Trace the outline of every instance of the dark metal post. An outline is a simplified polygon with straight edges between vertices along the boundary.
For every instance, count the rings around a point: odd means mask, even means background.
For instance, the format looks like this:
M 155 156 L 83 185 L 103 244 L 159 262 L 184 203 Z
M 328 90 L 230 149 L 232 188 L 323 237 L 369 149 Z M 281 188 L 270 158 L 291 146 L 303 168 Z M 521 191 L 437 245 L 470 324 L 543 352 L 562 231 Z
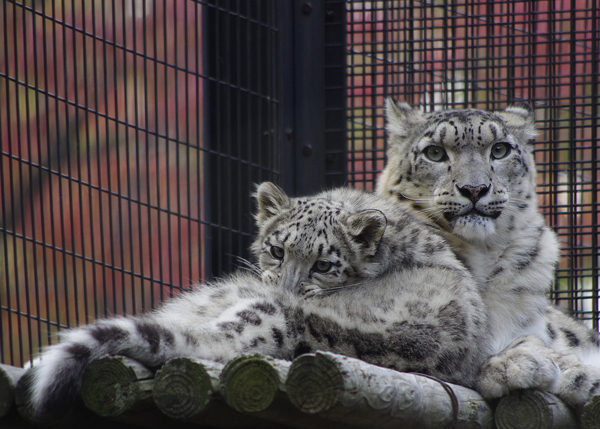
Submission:
M 330 5 L 337 2 L 330 2 L 323 0 L 295 0 L 282 4 L 280 17 L 281 39 L 281 111 L 282 177 L 282 185 L 287 192 L 297 195 L 314 193 L 326 186 L 332 186 L 331 180 L 326 180 L 328 164 L 340 169 L 340 161 L 336 157 L 341 158 L 344 152 L 345 137 L 341 147 L 329 148 L 326 143 L 326 101 L 325 80 L 327 59 L 325 55 L 327 38 L 325 28 L 326 19 L 331 21 L 336 8 Z M 342 66 L 333 78 L 337 82 L 333 86 L 339 90 L 330 94 L 337 99 L 337 104 L 346 102 L 343 96 L 340 100 L 340 89 L 345 85 L 345 71 Z M 345 113 L 338 112 L 330 118 L 341 118 L 341 123 L 327 125 L 338 131 L 345 128 Z M 338 30 L 343 41 L 346 29 L 339 25 Z M 343 43 L 338 43 L 335 47 L 344 53 L 345 48 Z M 344 19 L 343 5 L 337 19 Z M 345 175 L 341 174 L 337 178 L 343 182 Z M 333 56 L 334 60 L 343 57 L 343 53 L 339 56 Z M 325 153 L 331 149 L 331 154 Z

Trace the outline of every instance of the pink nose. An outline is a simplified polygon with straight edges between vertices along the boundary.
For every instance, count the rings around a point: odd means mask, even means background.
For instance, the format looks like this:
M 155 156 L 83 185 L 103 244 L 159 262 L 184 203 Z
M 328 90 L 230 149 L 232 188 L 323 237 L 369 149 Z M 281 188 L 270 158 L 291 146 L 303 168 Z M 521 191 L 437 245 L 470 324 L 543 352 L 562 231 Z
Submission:
M 459 187 L 459 192 L 465 197 L 469 199 L 474 205 L 482 197 L 488 193 L 489 187 L 485 185 L 480 185 L 475 187 L 468 185 L 466 185 L 460 188 Z

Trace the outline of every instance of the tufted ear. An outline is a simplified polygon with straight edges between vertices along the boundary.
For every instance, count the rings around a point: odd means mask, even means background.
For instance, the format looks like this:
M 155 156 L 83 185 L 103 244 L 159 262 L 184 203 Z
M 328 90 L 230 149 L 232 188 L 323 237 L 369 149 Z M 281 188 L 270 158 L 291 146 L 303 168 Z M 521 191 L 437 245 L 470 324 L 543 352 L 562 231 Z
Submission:
M 407 102 L 398 102 L 389 96 L 386 100 L 386 106 L 385 106 L 387 121 L 388 121 L 387 128 L 388 132 L 399 137 L 407 137 L 414 126 L 424 122 L 424 118 L 422 112 L 412 108 Z
M 379 243 L 385 231 L 387 224 L 386 216 L 380 210 L 364 210 L 349 217 L 346 222 L 348 230 L 354 241 L 358 243 L 368 254 L 373 255 L 375 254 Z
M 255 195 L 256 199 L 257 199 L 258 211 L 255 217 L 259 225 L 272 217 L 277 215 L 290 206 L 290 200 L 283 190 L 276 185 L 270 182 L 262 182 L 257 188 Z
M 507 107 L 504 111 L 496 112 L 504 121 L 511 132 L 518 136 L 520 140 L 527 142 L 535 138 L 538 134 L 535 125 L 534 111 L 528 104 L 524 103 L 519 104 Z

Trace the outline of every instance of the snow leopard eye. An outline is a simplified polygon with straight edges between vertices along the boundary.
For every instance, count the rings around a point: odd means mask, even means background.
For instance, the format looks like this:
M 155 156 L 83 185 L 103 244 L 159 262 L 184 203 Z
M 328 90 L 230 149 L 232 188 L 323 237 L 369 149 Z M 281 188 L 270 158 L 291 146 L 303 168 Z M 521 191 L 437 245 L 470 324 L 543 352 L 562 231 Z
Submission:
M 510 154 L 511 150 L 511 148 L 509 144 L 505 143 L 497 143 L 492 147 L 491 154 L 492 158 L 497 159 L 502 159 L 506 157 Z
M 440 162 L 444 161 L 447 157 L 447 155 L 445 151 L 442 147 L 433 145 L 426 147 L 423 152 L 428 159 L 434 162 Z
M 332 265 L 331 261 L 320 260 L 315 263 L 314 267 L 314 271 L 321 273 L 323 273 L 327 272 L 331 269 Z
M 284 257 L 284 253 L 285 255 L 284 249 L 278 246 L 271 246 L 270 252 L 273 257 L 277 259 L 282 260 Z

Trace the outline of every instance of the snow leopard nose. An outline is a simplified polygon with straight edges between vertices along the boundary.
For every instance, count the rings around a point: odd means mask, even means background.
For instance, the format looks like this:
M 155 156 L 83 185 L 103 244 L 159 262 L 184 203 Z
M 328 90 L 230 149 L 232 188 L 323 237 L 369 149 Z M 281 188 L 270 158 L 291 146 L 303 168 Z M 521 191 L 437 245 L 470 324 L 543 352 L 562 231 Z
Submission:
M 462 188 L 458 188 L 461 195 L 469 199 L 474 204 L 489 191 L 489 187 L 485 185 L 480 185 L 475 187 L 468 185 L 464 185 Z

